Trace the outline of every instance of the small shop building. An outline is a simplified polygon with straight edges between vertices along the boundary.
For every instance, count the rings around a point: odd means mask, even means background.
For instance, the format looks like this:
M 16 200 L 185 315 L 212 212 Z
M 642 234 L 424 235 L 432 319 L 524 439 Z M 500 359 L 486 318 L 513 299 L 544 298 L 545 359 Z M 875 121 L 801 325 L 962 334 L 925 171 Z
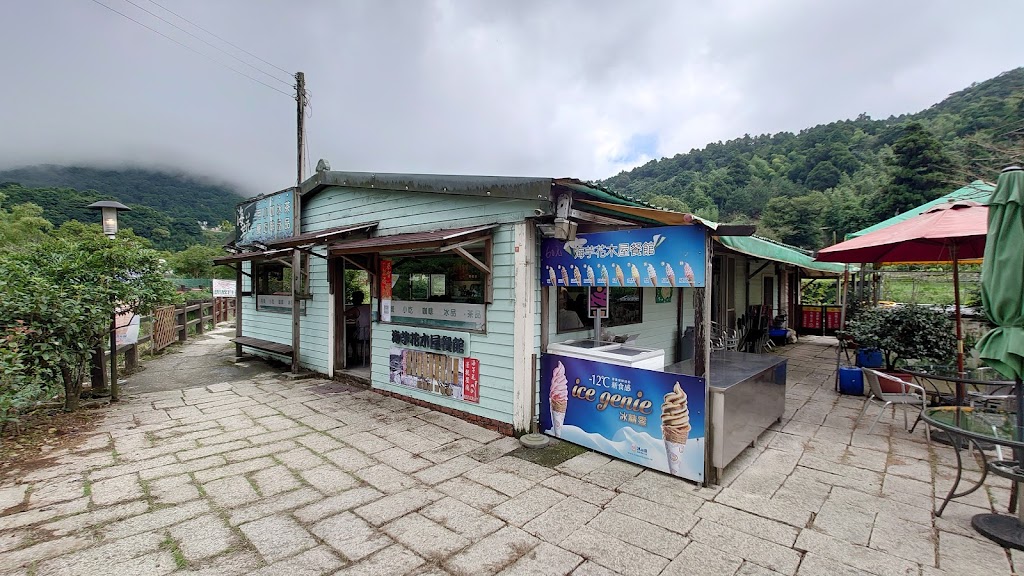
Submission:
M 237 268 L 236 352 L 290 361 L 293 369 L 359 379 L 378 392 L 431 407 L 509 435 L 539 430 L 645 465 L 700 482 L 710 482 L 746 446 L 783 413 L 786 365 L 779 357 L 711 349 L 713 327 L 729 329 L 796 311 L 800 274 L 834 274 L 842 268 L 815 262 L 804 253 L 751 236 L 753 227 L 723 225 L 656 208 L 575 179 L 353 173 L 321 170 L 299 186 L 240 203 L 233 253 L 214 261 Z

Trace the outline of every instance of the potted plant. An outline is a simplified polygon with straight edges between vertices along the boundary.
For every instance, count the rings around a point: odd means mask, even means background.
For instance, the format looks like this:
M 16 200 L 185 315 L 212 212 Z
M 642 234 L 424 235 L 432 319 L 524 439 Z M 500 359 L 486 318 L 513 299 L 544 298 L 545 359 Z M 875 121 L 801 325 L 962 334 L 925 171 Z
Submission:
M 908 360 L 927 361 L 947 363 L 956 357 L 956 340 L 952 321 L 944 311 L 917 305 L 904 305 L 892 307 L 863 309 L 848 323 L 846 332 L 861 348 L 876 348 L 881 350 L 886 371 L 893 373 Z

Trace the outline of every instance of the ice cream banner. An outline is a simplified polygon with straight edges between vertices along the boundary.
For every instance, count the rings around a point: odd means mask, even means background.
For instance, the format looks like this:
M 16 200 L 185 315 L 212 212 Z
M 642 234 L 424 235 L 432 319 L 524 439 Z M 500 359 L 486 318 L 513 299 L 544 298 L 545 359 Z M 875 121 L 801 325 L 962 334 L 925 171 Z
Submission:
M 705 285 L 705 229 L 697 226 L 674 226 L 668 227 L 634 229 L 577 235 L 573 241 L 550 239 L 543 240 L 541 281 L 543 286 L 625 286 L 648 287 L 700 287 Z
M 705 458 L 705 379 L 691 376 L 633 368 L 545 353 L 541 361 L 541 428 L 545 433 L 626 461 L 698 482 L 704 482 Z

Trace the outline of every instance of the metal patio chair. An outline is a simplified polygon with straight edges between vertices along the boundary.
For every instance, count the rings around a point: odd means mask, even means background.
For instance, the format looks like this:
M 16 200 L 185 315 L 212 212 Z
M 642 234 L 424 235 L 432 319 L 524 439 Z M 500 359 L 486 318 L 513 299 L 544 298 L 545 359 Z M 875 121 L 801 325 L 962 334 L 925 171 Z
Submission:
M 854 424 L 854 431 L 870 404 L 877 402 L 882 403 L 882 407 L 868 431 L 869 436 L 887 408 L 892 405 L 895 416 L 895 405 L 902 405 L 904 413 L 904 428 L 909 425 L 907 411 L 910 406 L 916 407 L 918 413 L 913 425 L 907 430 L 912 433 L 922 418 L 924 410 L 927 404 L 924 388 L 917 384 L 905 381 L 894 376 L 866 368 L 862 368 L 863 376 L 869 387 L 869 394 L 859 415 Z M 880 381 L 883 379 L 899 385 L 901 392 L 889 393 L 882 391 Z

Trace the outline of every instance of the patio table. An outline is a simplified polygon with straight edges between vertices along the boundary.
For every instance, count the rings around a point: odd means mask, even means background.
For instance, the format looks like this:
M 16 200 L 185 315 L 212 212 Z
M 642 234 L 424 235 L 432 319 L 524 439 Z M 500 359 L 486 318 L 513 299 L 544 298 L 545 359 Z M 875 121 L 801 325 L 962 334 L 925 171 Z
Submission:
M 1016 460 L 998 460 L 989 462 L 979 443 L 985 441 L 1019 451 L 1024 449 L 1023 431 L 1017 429 L 1016 414 L 1011 412 L 989 411 L 957 406 L 927 408 L 924 412 L 923 419 L 928 424 L 975 445 L 982 457 L 982 475 L 975 484 L 962 492 L 957 492 L 962 478 L 961 442 L 952 442 L 957 464 L 957 472 L 953 485 L 936 513 L 939 518 L 950 500 L 971 494 L 982 486 L 989 472 L 1012 480 L 1016 489 L 1017 484 L 1024 481 L 1024 472 Z M 1017 489 L 1011 495 L 1010 510 L 1017 509 L 1018 517 L 995 514 L 978 514 L 972 520 L 972 525 L 980 533 L 1002 545 L 1024 550 L 1024 508 L 1017 505 Z M 1008 530 L 1012 537 L 1005 538 Z
M 989 367 L 971 368 L 959 372 L 955 366 L 941 365 L 923 365 L 903 369 L 903 371 L 913 376 L 914 380 L 925 389 L 930 401 L 935 405 L 944 406 L 957 406 L 957 386 L 963 386 L 964 390 L 960 404 L 968 405 L 973 397 L 982 397 L 1012 391 L 1013 381 L 1003 380 L 998 372 Z M 933 435 L 932 439 L 943 444 L 951 445 L 954 439 L 944 432 L 940 432 Z M 975 443 L 983 450 L 991 450 L 995 445 L 986 441 L 979 441 Z M 966 440 L 962 437 L 958 437 L 962 447 L 966 447 Z

